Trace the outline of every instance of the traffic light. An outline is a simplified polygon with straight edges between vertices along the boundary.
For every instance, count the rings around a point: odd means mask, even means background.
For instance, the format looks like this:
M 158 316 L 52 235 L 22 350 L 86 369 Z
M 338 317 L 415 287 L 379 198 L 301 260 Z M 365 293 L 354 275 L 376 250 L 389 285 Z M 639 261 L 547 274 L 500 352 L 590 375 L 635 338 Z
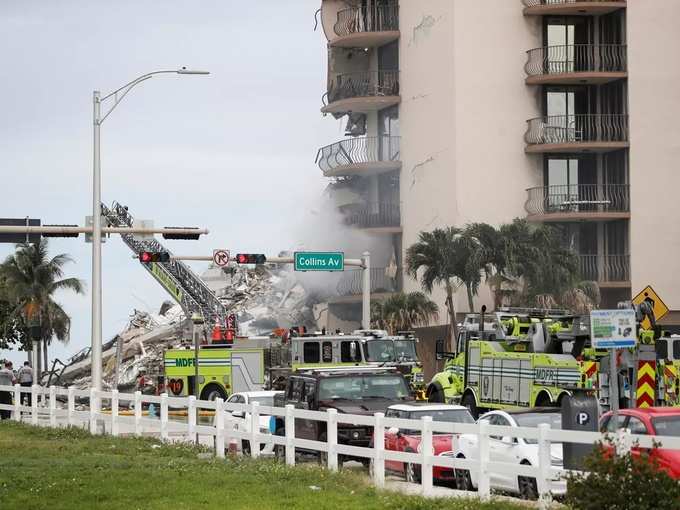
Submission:
M 264 264 L 266 261 L 266 256 L 263 254 L 243 254 L 241 253 L 236 255 L 236 262 L 239 264 Z
M 55 237 L 78 237 L 80 233 L 41 233 L 42 237 L 46 238 Z M 48 227 L 78 227 L 78 225 L 68 224 L 69 225 L 62 224 L 57 225 L 42 225 Z
M 145 251 L 139 253 L 139 261 L 146 264 L 150 263 L 155 262 L 165 263 L 170 261 L 170 254 L 167 252 L 149 252 Z
M 194 233 L 171 233 L 165 232 L 161 235 L 164 239 L 175 240 L 198 240 L 200 237 L 200 233 L 192 234 Z M 195 227 L 163 227 L 169 229 L 191 229 L 200 230 Z

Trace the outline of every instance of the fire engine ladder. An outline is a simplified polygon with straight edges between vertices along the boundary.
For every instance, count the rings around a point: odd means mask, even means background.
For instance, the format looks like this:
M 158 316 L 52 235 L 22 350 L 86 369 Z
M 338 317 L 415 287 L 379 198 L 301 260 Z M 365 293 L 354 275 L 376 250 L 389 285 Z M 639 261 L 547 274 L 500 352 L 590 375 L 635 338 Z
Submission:
M 201 314 L 209 324 L 217 322 L 222 325 L 225 323 L 228 312 L 227 308 L 221 303 L 213 291 L 206 285 L 204 281 L 182 262 L 171 258 L 169 262 L 141 264 L 182 307 L 187 318 L 196 312 Z M 110 209 L 102 203 L 102 216 L 109 225 L 119 227 L 133 227 L 133 218 L 126 207 L 114 201 Z M 126 245 L 137 255 L 144 251 L 155 252 L 166 252 L 171 255 L 170 251 L 154 238 L 142 240 L 136 238 L 131 234 L 122 234 L 121 236 Z

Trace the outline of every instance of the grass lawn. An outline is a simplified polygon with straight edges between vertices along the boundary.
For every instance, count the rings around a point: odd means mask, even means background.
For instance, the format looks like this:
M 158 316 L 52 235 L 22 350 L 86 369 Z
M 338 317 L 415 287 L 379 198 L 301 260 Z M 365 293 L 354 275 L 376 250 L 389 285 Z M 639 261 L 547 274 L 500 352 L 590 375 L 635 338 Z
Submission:
M 189 446 L 161 445 L 156 440 L 102 436 L 91 436 L 82 430 L 37 428 L 5 421 L 0 424 L 0 508 L 4 510 L 15 509 L 59 509 L 122 508 L 127 510 L 216 508 L 229 509 L 312 509 L 316 510 L 385 509 L 516 509 L 527 508 L 503 502 L 481 504 L 472 500 L 428 500 L 372 489 L 365 474 L 354 472 L 329 473 L 317 467 L 301 466 L 291 468 L 272 460 L 223 460 L 198 458 L 199 450 Z

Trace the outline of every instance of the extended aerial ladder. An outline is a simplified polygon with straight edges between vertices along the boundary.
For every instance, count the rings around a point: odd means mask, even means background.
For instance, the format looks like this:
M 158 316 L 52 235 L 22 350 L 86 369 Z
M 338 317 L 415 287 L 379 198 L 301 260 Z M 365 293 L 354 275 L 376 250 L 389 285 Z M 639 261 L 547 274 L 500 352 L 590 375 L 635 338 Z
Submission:
M 200 313 L 204 318 L 206 322 L 218 323 L 224 325 L 229 312 L 203 280 L 197 275 L 184 263 L 171 257 L 168 262 L 141 263 L 143 266 L 181 306 L 187 318 L 196 313 Z M 114 201 L 110 209 L 102 203 L 102 216 L 110 226 L 125 227 L 133 227 L 133 218 L 126 207 Z M 146 239 L 139 239 L 131 234 L 120 234 L 124 242 L 136 255 L 146 251 L 153 252 L 166 252 L 171 255 L 170 251 L 154 238 Z

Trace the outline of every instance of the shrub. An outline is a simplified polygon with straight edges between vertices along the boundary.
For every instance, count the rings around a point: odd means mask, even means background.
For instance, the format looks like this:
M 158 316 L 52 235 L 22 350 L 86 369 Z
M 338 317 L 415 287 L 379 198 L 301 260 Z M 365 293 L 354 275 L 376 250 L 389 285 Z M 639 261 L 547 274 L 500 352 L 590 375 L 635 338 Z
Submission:
M 680 483 L 669 476 L 644 449 L 636 449 L 638 453 L 629 452 L 623 455 L 613 454 L 614 446 L 600 443 L 593 453 L 584 460 L 585 473 L 567 476 L 568 489 L 565 501 L 570 507 L 580 510 L 626 510 L 630 509 L 641 510 L 651 509 L 662 510 L 677 510 L 680 506 Z

